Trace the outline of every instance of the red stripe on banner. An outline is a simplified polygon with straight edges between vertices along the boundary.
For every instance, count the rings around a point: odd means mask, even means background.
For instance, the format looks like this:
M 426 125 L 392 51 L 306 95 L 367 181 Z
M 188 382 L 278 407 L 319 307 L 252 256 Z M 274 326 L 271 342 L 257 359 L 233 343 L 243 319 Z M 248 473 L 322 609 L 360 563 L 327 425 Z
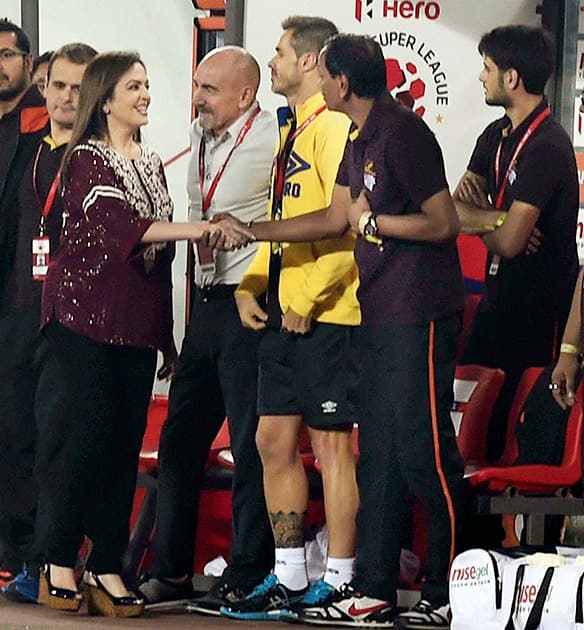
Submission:
M 182 151 L 174 156 L 168 159 L 163 165 L 165 168 L 169 166 L 181 158 L 189 153 L 190 153 L 190 147 L 188 147 Z

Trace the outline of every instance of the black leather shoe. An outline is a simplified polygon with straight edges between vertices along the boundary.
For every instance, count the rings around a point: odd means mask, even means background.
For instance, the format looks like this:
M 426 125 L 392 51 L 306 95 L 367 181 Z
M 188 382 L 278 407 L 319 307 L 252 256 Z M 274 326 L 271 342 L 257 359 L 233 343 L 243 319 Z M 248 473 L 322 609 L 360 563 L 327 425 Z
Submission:
M 136 587 L 137 592 L 144 598 L 146 609 L 150 610 L 158 608 L 173 606 L 179 606 L 187 604 L 195 595 L 191 578 L 186 578 L 182 581 L 178 582 L 173 581 L 146 573 L 141 576 L 138 581 Z
M 220 616 L 220 608 L 224 606 L 230 606 L 244 599 L 253 588 L 245 589 L 233 586 L 225 582 L 220 581 L 213 586 L 206 595 L 191 600 L 186 607 L 189 612 L 193 612 L 210 615 Z

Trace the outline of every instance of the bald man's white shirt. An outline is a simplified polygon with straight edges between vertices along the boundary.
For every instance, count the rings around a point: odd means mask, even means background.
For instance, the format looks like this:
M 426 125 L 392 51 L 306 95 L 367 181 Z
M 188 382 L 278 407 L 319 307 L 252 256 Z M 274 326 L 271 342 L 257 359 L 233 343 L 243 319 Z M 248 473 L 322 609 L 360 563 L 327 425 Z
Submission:
M 214 214 L 228 212 L 244 222 L 266 218 L 272 165 L 278 138 L 278 130 L 275 118 L 268 112 L 263 110 L 256 115 L 250 128 L 242 143 L 234 150 L 220 179 L 210 206 L 205 215 L 209 220 Z M 193 122 L 190 133 L 191 151 L 188 169 L 187 191 L 189 196 L 189 216 L 191 220 L 202 220 L 202 200 L 199 183 L 199 150 L 203 133 L 205 138 L 205 169 L 203 194 L 206 195 L 216 175 L 232 149 L 242 128 L 258 106 L 257 101 L 218 138 L 203 130 L 198 119 Z M 196 265 L 195 272 L 195 282 L 198 287 L 213 284 L 239 284 L 257 249 L 257 244 L 251 244 L 235 252 L 214 251 L 215 269 L 211 278 Z

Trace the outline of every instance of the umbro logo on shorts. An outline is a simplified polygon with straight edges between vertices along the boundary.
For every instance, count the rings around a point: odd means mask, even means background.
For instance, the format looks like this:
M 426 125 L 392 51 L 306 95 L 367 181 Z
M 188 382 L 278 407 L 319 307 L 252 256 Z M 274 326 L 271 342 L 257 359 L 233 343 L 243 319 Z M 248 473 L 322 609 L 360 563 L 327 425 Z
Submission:
M 326 414 L 329 414 L 336 413 L 338 403 L 331 400 L 328 400 L 322 403 L 321 404 L 322 412 Z

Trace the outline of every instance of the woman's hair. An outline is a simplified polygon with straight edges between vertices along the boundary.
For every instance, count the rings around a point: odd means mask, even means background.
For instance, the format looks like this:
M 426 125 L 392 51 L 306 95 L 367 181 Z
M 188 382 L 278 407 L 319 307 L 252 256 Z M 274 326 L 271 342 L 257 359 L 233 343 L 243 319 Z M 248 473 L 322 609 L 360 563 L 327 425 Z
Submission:
M 107 117 L 104 110 L 107 100 L 112 98 L 116 85 L 122 76 L 136 63 L 144 64 L 137 52 L 114 51 L 97 55 L 91 60 L 86 69 L 80 86 L 79 99 L 71 139 L 63 156 L 62 169 L 62 181 L 66 184 L 68 167 L 72 152 L 77 145 L 92 137 L 103 139 L 109 137 Z M 140 133 L 138 129 L 135 139 L 140 142 Z

